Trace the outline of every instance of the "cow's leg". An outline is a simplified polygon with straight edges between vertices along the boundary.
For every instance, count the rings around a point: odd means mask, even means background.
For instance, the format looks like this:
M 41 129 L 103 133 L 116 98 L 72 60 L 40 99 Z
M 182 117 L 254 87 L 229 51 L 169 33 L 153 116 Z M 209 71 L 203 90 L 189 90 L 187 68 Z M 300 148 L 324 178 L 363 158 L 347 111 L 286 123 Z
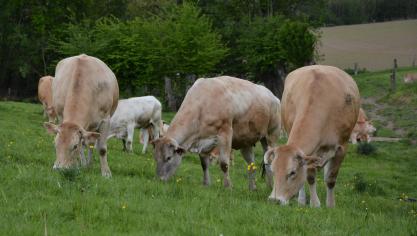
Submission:
M 102 176 L 107 177 L 111 177 L 111 173 L 107 160 L 107 139 L 109 131 L 110 125 L 109 119 L 103 121 L 99 131 L 101 135 L 97 142 L 97 148 L 99 152 L 100 156 L 100 163 Z
M 249 190 L 256 190 L 256 185 L 255 181 L 256 173 L 254 162 L 254 155 L 252 146 L 248 146 L 241 149 L 241 153 L 248 165 L 247 172 L 248 170 L 248 178 L 249 186 Z
M 87 164 L 87 162 L 85 156 L 84 150 L 84 146 L 82 143 L 80 151 L 80 158 L 81 166 L 85 167 Z
M 232 187 L 232 184 L 229 175 L 229 164 L 230 160 L 231 146 L 233 131 L 231 127 L 229 126 L 225 126 L 220 129 L 220 131 L 218 136 L 219 148 L 219 161 L 222 172 L 223 170 L 224 176 L 224 186 L 227 187 Z
M 203 185 L 207 186 L 210 185 L 210 178 L 209 171 L 210 159 L 209 155 L 203 154 L 199 154 L 202 168 L 203 170 Z
M 91 167 L 92 163 L 92 156 L 93 148 L 95 147 L 88 147 L 88 154 L 87 161 L 86 163 L 87 167 Z
M 133 140 L 134 132 L 135 125 L 133 124 L 128 124 L 127 127 L 127 137 L 126 144 L 127 148 L 126 146 L 128 152 L 132 152 L 133 150 L 132 144 Z
M 342 146 L 344 147 L 339 147 L 336 152 L 334 158 L 330 159 L 326 164 L 324 168 L 324 178 L 327 188 L 327 194 L 326 203 L 327 207 L 334 207 L 335 205 L 334 193 L 334 189 L 336 182 L 336 181 L 340 167 L 346 153 L 346 145 Z
M 162 123 L 160 119 L 156 120 L 155 120 L 150 124 L 152 124 L 153 140 L 155 140 L 159 138 L 160 134 L 160 130 L 162 129 L 161 124 Z
M 351 136 L 350 137 L 352 144 L 357 144 L 357 135 L 359 135 L 355 132 L 352 132 Z
M 261 140 L 260 138 L 260 142 L 262 146 L 263 151 L 264 155 L 268 149 L 268 143 L 266 138 L 262 138 Z
M 125 138 L 122 138 L 123 151 L 127 151 L 126 140 Z
M 143 145 L 142 154 L 145 154 L 146 152 L 147 147 L 149 140 L 149 134 L 148 129 L 144 128 L 141 129 L 141 130 L 143 141 Z
M 320 207 L 320 201 L 317 194 L 316 187 L 316 174 L 317 170 L 316 168 L 312 168 L 307 170 L 307 181 L 309 185 L 310 195 L 310 206 L 313 207 Z
M 298 196 L 298 201 L 299 205 L 300 205 L 304 206 L 306 203 L 306 196 L 304 187 L 304 183 L 303 186 L 300 188 Z

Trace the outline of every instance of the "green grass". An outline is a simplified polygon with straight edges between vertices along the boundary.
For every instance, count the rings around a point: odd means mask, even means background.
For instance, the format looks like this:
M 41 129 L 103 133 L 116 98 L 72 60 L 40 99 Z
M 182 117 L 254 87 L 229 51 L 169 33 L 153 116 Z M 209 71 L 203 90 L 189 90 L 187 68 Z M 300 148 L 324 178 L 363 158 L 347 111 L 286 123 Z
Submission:
M 248 192 L 246 176 L 246 166 L 239 153 L 235 151 L 235 163 L 231 170 L 231 178 L 234 185 L 232 189 L 223 189 L 220 179 L 222 175 L 216 165 L 210 167 L 212 186 L 202 187 L 202 173 L 198 158 L 193 155 L 186 155 L 176 175 L 166 184 L 155 179 L 155 167 L 150 148 L 145 156 L 140 154 L 141 146 L 135 142 L 133 154 L 123 153 L 120 140 L 111 139 L 109 143 L 109 165 L 113 174 L 113 179 L 102 178 L 100 174 L 98 155 L 94 152 L 95 162 L 91 169 L 83 169 L 79 174 L 67 179 L 51 169 L 54 161 L 53 137 L 48 135 L 42 126 L 41 105 L 0 101 L 0 213 L 0 235 L 42 235 L 47 228 L 48 235 L 278 235 L 404 235 L 417 234 L 417 204 L 401 200 L 407 197 L 417 198 L 417 147 L 401 143 L 376 143 L 377 152 L 369 156 L 360 156 L 352 145 L 341 169 L 336 188 L 336 209 L 299 207 L 294 199 L 289 206 L 283 207 L 266 201 L 270 191 L 259 175 L 257 181 L 258 191 Z M 320 175 L 318 190 L 323 206 L 325 202 L 325 188 Z M 261 162 L 261 150 L 259 145 L 256 149 L 257 165 Z M 170 120 L 173 114 L 164 114 L 164 119 Z

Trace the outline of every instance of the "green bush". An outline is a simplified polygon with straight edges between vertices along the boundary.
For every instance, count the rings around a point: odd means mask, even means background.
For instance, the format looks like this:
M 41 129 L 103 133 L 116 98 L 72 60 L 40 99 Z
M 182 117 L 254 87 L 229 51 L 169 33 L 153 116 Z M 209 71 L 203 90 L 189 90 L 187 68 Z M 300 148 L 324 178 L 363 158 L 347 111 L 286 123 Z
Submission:
M 373 144 L 365 142 L 359 142 L 357 146 L 357 153 L 364 155 L 370 155 L 376 152 L 376 148 Z

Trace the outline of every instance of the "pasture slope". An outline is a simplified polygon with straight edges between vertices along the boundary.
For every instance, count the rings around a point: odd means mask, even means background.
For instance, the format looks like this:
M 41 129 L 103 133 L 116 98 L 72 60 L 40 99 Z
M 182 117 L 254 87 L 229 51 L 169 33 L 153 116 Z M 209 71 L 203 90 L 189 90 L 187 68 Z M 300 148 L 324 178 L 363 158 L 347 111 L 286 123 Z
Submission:
M 226 235 L 417 235 L 417 203 L 410 200 L 417 197 L 417 146 L 407 141 L 395 143 L 375 143 L 378 152 L 369 156 L 362 156 L 356 153 L 356 148 L 350 145 L 348 154 L 342 166 L 336 187 L 336 209 L 299 207 L 294 199 L 289 206 L 283 207 L 266 201 L 270 191 L 259 175 L 257 180 L 258 190 L 254 192 L 247 191 L 246 166 L 237 151 L 231 171 L 231 178 L 234 185 L 232 189 L 222 188 L 221 174 L 217 166 L 210 167 L 212 186 L 202 187 L 202 173 L 198 157 L 187 154 L 176 175 L 166 184 L 155 179 L 155 168 L 151 152 L 141 156 L 136 132 L 133 154 L 123 153 L 121 142 L 113 138 L 109 143 L 109 165 L 113 173 L 113 179 L 101 178 L 97 152 L 93 168 L 84 170 L 79 174 L 63 176 L 51 169 L 54 160 L 53 137 L 49 136 L 42 127 L 43 118 L 40 105 L 0 101 L 0 235 Z M 393 127 L 405 130 L 409 127 L 417 127 L 416 113 L 417 85 L 400 86 L 397 93 L 389 95 L 386 88 L 387 72 L 360 75 L 356 78 L 362 93 L 370 102 L 367 109 L 379 108 L 375 115 L 382 119 L 376 126 L 384 128 L 381 134 L 388 136 L 397 134 L 384 123 L 392 119 Z M 321 203 L 325 204 L 325 188 L 320 174 L 318 188 Z M 261 161 L 261 150 L 258 145 L 256 152 L 258 167 Z M 169 121 L 174 114 L 164 114 Z
M 319 55 L 325 55 L 319 63 L 327 65 L 333 65 L 343 69 L 354 68 L 354 63 L 358 63 L 359 68 L 365 68 L 370 71 L 375 71 L 393 67 L 393 58 L 397 58 L 399 67 L 406 67 L 412 65 L 413 59 L 417 61 L 417 20 L 403 20 L 401 21 L 396 21 L 377 23 L 365 24 L 342 26 L 326 27 L 320 29 L 321 35 L 321 42 L 319 46 Z

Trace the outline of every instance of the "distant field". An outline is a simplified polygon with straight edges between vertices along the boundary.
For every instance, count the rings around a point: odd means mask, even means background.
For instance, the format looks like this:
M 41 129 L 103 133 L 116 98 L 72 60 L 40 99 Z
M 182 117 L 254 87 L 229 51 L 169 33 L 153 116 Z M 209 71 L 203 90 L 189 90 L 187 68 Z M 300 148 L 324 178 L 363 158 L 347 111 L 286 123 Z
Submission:
M 391 68 L 393 63 L 393 59 L 397 58 L 399 67 L 404 67 L 411 66 L 414 57 L 417 65 L 417 20 L 406 20 L 400 21 L 345 26 L 327 27 L 321 29 L 322 33 L 321 45 L 319 49 L 320 54 L 324 56 L 324 60 L 319 62 L 321 64 L 333 65 L 343 69 L 354 67 L 354 63 L 357 62 L 360 68 L 365 68 L 372 71 L 387 69 Z

